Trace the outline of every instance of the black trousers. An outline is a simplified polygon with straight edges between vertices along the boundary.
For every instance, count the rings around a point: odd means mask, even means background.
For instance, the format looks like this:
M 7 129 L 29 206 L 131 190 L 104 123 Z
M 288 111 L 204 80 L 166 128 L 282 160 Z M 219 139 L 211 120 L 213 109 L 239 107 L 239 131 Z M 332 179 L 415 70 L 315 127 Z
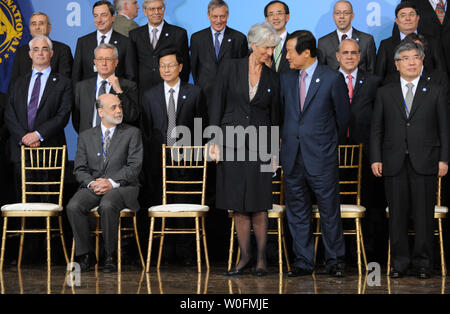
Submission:
M 389 232 L 391 248 L 391 264 L 394 269 L 401 272 L 406 272 L 411 262 L 413 267 L 417 269 L 422 267 L 430 271 L 432 268 L 434 207 L 436 199 L 437 175 L 422 175 L 417 173 L 412 166 L 409 156 L 406 157 L 400 172 L 395 176 L 385 176 L 385 189 L 390 213 L 389 224 Z M 411 255 L 409 250 L 408 233 L 409 219 L 412 219 L 415 233 L 413 250 Z

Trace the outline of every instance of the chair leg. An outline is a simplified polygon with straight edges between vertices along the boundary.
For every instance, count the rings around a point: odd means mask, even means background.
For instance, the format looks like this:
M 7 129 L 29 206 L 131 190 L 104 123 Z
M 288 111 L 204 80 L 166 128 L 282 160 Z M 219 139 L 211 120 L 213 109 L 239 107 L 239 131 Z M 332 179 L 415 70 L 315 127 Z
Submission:
M 208 250 L 207 245 L 206 233 L 205 224 L 205 217 L 202 217 L 202 221 L 201 219 L 202 225 L 202 233 L 204 249 L 205 260 L 207 269 L 209 272 L 210 267 Z
M 316 263 L 316 259 L 318 246 L 319 237 L 320 229 L 320 218 L 315 220 L 317 224 L 316 227 L 316 231 L 317 235 L 315 235 L 315 237 L 314 242 L 315 240 L 314 247 L 314 264 Z
M 283 267 L 282 248 L 282 240 L 281 235 L 282 229 L 281 222 L 281 218 L 277 218 L 278 229 L 277 230 L 278 244 L 278 248 L 279 266 L 279 274 L 282 274 L 283 272 Z
M 440 249 L 441 265 L 441 273 L 442 277 L 445 277 L 446 275 L 446 269 L 444 248 L 442 228 L 442 219 L 440 218 L 438 218 L 439 238 Z
M 234 215 L 231 220 L 231 225 L 230 240 L 229 251 L 228 266 L 227 270 L 230 271 L 232 266 L 232 260 L 234 245 Z
M 282 234 L 283 248 L 288 272 L 291 271 L 290 263 L 288 253 L 285 239 L 284 224 L 283 218 L 282 217 L 281 230 Z
M 153 217 L 151 217 L 150 228 L 149 233 L 148 248 L 146 266 L 146 271 L 148 274 L 150 266 L 150 262 L 152 247 L 153 238 L 154 226 L 155 218 Z
M 2 235 L 2 240 L 0 256 L 0 272 L 2 272 L 3 271 L 4 257 L 5 250 L 6 238 L 7 224 L 8 218 L 6 217 L 4 217 Z M 2 282 L 3 284 L 3 281 Z
M 121 271 L 121 258 L 122 254 L 121 247 L 121 223 L 122 219 L 120 217 L 119 219 L 118 233 L 117 254 L 118 272 L 120 275 Z
M 69 263 L 69 259 L 68 257 L 67 250 L 64 237 L 62 225 L 62 217 L 60 216 L 58 216 L 59 231 L 62 244 L 63 251 L 65 259 L 67 264 Z
M 198 273 L 202 272 L 201 271 L 201 256 L 200 237 L 200 232 L 199 217 L 195 217 L 195 222 L 196 240 L 196 245 L 197 261 Z
M 366 254 L 365 249 L 363 234 L 362 228 L 362 224 L 360 224 L 360 236 L 359 234 L 360 239 L 361 247 L 363 255 L 364 265 L 367 273 L 368 269 L 368 266 Z
M 25 217 L 22 217 L 21 220 L 21 229 L 20 238 L 19 247 L 18 260 L 17 267 L 20 268 L 21 266 L 23 249 L 23 245 L 25 234 L 23 231 L 24 231 L 25 227 Z
M 49 274 L 51 270 L 51 242 L 50 223 L 50 217 L 46 217 L 46 232 L 47 250 L 47 267 Z
M 387 265 L 387 276 L 391 275 L 390 274 L 391 262 L 391 249 L 390 238 L 388 241 L 388 248 Z
M 71 253 L 70 262 L 72 263 L 74 262 L 75 250 L 75 241 L 73 237 L 72 246 Z
M 357 255 L 358 274 L 360 277 L 362 274 L 362 272 L 361 267 L 362 269 L 361 262 L 361 252 L 360 233 L 361 233 L 360 226 L 360 220 L 359 218 L 355 218 L 356 231 L 356 235 Z
M 142 253 L 139 237 L 137 229 L 137 221 L 136 216 L 137 215 L 133 216 L 133 224 L 135 236 L 135 238 L 137 245 L 138 250 L 140 259 L 141 261 L 142 268 L 145 269 L 146 266 L 145 265 L 144 259 Z
M 162 218 L 161 234 L 160 241 L 159 251 L 158 254 L 157 267 L 158 271 L 160 269 L 160 265 L 161 261 L 163 246 L 164 242 L 165 230 L 165 218 Z
M 99 261 L 99 244 L 100 226 L 100 217 L 96 217 L 96 230 L 95 235 L 96 239 L 95 244 L 95 251 L 97 262 L 97 263 L 95 266 L 95 270 L 97 273 Z

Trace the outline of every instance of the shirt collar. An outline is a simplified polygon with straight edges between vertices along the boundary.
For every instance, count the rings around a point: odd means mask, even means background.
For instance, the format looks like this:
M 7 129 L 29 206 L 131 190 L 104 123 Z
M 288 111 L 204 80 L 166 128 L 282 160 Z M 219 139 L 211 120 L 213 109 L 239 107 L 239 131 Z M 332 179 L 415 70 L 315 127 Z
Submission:
M 402 88 L 406 88 L 404 87 L 409 83 L 415 84 L 414 85 L 414 87 L 417 87 L 421 76 L 418 76 L 417 78 L 410 82 L 407 81 L 401 77 L 400 76 L 400 80 Z
M 305 70 L 303 71 L 306 72 L 309 78 L 313 78 L 312 77 L 317 67 L 318 63 L 318 59 L 316 58 L 315 62 L 309 67 Z
M 402 40 L 408 35 L 406 35 L 403 33 L 399 31 L 400 35 L 400 40 Z M 413 32 L 416 34 L 417 34 L 417 29 Z
M 107 129 L 103 124 L 102 122 L 101 125 L 102 135 L 104 136 L 105 133 Z M 115 126 L 109 129 L 110 131 L 110 137 L 112 137 L 117 126 Z
M 350 74 L 354 80 L 355 79 L 357 78 L 358 68 L 357 68 Z M 346 79 L 348 74 L 341 68 L 339 68 L 339 71 L 343 74 Z
M 212 26 L 210 28 L 213 35 L 214 36 L 216 32 L 217 34 L 217 31 L 220 35 L 220 36 L 224 36 L 224 34 L 226 27 L 221 31 L 218 32 L 219 31 L 214 30 Z
M 113 30 L 112 26 L 111 29 L 105 34 L 101 33 L 101 32 L 97 30 L 97 40 L 100 41 L 101 41 L 101 39 L 103 35 L 106 36 L 105 39 L 105 40 L 111 37 Z
M 281 43 L 282 43 L 286 40 L 287 36 L 287 30 L 286 30 L 280 35 Z
M 178 94 L 180 87 L 181 83 L 181 79 L 179 79 L 176 85 L 172 87 L 170 86 L 164 81 L 164 88 L 165 94 L 168 94 L 171 88 L 172 89 L 175 91 L 175 94 Z
M 152 33 L 152 31 L 154 28 L 158 29 L 158 31 L 157 35 L 161 34 L 162 33 L 162 29 L 164 25 L 165 21 L 163 20 L 160 25 L 159 25 L 156 27 L 151 26 L 148 22 L 148 24 L 149 32 Z
M 339 41 L 341 41 L 342 35 L 345 34 L 347 35 L 347 38 L 352 38 L 353 28 L 351 27 L 348 32 L 344 33 L 339 30 L 340 29 L 336 29 L 338 35 Z
M 32 76 L 33 76 L 37 73 L 39 72 L 43 74 L 44 75 L 49 75 L 51 72 L 51 66 L 50 66 L 45 69 L 41 71 L 39 71 L 33 67 Z

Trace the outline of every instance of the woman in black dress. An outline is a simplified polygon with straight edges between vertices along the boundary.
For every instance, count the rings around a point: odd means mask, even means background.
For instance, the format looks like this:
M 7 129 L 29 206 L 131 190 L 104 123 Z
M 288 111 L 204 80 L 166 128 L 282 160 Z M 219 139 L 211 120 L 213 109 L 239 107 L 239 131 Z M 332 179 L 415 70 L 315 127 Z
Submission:
M 237 266 L 225 274 L 227 275 L 239 275 L 252 265 L 251 246 L 251 227 L 253 227 L 257 245 L 256 269 L 254 274 L 260 276 L 267 274 L 266 257 L 266 248 L 268 219 L 267 212 L 272 206 L 272 178 L 273 164 L 270 128 L 279 124 L 279 78 L 277 73 L 271 70 L 272 54 L 280 39 L 272 25 L 268 23 L 251 26 L 248 36 L 251 53 L 247 58 L 228 60 L 223 63 L 219 71 L 212 101 L 209 105 L 210 124 L 221 128 L 224 141 L 215 140 L 215 144 L 210 146 L 209 156 L 217 163 L 216 202 L 217 208 L 234 211 L 235 226 L 242 257 Z M 265 128 L 268 132 L 260 132 Z

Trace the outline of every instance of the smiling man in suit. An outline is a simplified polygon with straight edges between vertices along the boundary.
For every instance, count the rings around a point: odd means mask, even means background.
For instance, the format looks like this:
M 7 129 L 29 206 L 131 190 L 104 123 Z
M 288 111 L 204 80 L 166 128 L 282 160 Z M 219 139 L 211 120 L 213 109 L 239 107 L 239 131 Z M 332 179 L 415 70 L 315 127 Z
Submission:
M 80 185 L 79 189 L 69 202 L 67 206 L 67 213 L 74 235 L 77 260 L 80 265 L 81 272 L 86 272 L 97 263 L 90 237 L 90 233 L 88 220 L 91 209 L 98 206 L 106 254 L 103 272 L 113 272 L 117 270 L 116 259 L 117 241 L 120 211 L 126 208 L 136 211 L 140 208 L 138 201 L 139 187 L 138 176 L 142 167 L 143 155 L 143 148 L 140 129 L 122 123 L 123 117 L 121 102 L 117 95 L 103 94 L 96 101 L 98 113 L 101 118 L 101 124 L 80 134 L 78 144 L 74 167 L 74 174 Z
M 342 75 L 326 66 L 318 64 L 316 42 L 311 32 L 303 30 L 295 32 L 289 36 L 286 44 L 288 60 L 292 71 L 281 74 L 281 108 L 284 119 L 281 134 L 282 140 L 280 158 L 285 175 L 286 207 L 287 218 L 293 239 L 293 248 L 296 259 L 291 272 L 287 274 L 292 277 L 312 274 L 314 270 L 314 241 L 311 233 L 312 199 L 311 190 L 316 198 L 321 218 L 322 239 L 324 243 L 326 270 L 331 276 L 340 277 L 344 276 L 344 262 L 345 250 L 340 211 L 338 157 L 338 134 L 346 131 L 350 113 L 350 107 L 346 84 Z
M 73 59 L 70 47 L 63 43 L 53 40 L 52 39 L 53 49 L 53 55 L 51 59 L 51 66 L 53 71 L 61 74 L 69 78 L 71 78 Z M 18 49 L 14 59 L 13 68 L 11 74 L 11 84 L 18 77 L 30 73 L 32 70 L 32 61 L 30 58 L 29 53 L 30 49 L 28 43 Z M 34 12 L 30 19 L 30 26 L 29 24 L 30 33 L 33 38 L 39 35 L 44 35 L 48 37 L 51 31 L 52 25 L 49 17 L 44 12 Z
M 125 66 L 125 59 L 128 42 L 128 38 L 113 30 L 112 26 L 115 19 L 115 11 L 113 6 L 109 1 L 103 0 L 99 0 L 93 6 L 93 11 L 94 23 L 97 29 L 96 31 L 79 38 L 77 42 L 73 68 L 72 75 L 72 80 L 74 85 L 78 82 L 97 75 L 97 70 L 93 62 L 94 58 L 94 51 L 97 46 L 102 43 L 106 43 L 113 44 L 118 50 L 118 58 L 119 62 L 116 71 L 116 75 L 119 77 L 125 77 L 132 80 L 134 79 L 131 72 L 128 71 Z
M 360 59 L 359 68 L 372 74 L 375 70 L 376 54 L 376 49 L 374 39 L 372 35 L 356 30 L 358 29 L 353 28 L 351 23 L 354 17 L 353 7 L 349 1 L 339 1 L 334 5 L 333 18 L 337 28 L 336 30 L 323 37 L 318 40 L 318 48 L 320 53 L 319 58 L 322 63 L 329 66 L 333 69 L 339 69 L 339 64 L 336 58 L 335 51 L 337 51 L 339 44 L 343 39 L 351 38 L 359 42 L 358 43 L 360 48 Z
M 188 82 L 190 73 L 189 50 L 187 33 L 185 29 L 177 26 L 172 25 L 164 21 L 165 5 L 165 1 L 161 0 L 144 0 L 142 5 L 144 14 L 148 17 L 148 24 L 133 30 L 129 33 L 130 42 L 127 53 L 127 68 L 131 70 L 138 84 L 139 88 L 142 92 L 163 81 L 160 75 L 158 66 L 159 56 L 162 50 L 169 48 L 175 48 L 181 55 L 184 61 L 183 69 L 180 75 L 181 81 Z
M 99 45 L 94 51 L 95 58 L 94 63 L 98 71 L 97 77 L 90 78 L 77 83 L 75 91 L 75 100 L 72 115 L 72 122 L 75 130 L 80 133 L 89 128 L 99 125 L 101 120 L 97 112 L 95 104 L 98 97 L 105 93 L 115 94 L 120 98 L 123 112 L 124 122 L 138 127 L 139 121 L 138 93 L 137 86 L 134 82 L 115 75 L 116 70 L 119 62 L 118 57 L 118 49 L 113 45 L 104 43 Z
M 411 261 L 420 279 L 430 278 L 432 268 L 434 223 L 434 208 L 436 197 L 437 177 L 446 176 L 448 169 L 448 137 L 447 96 L 444 87 L 436 84 L 422 75 L 424 54 L 421 46 L 413 42 L 404 42 L 395 51 L 395 63 L 400 75 L 400 79 L 379 89 L 374 106 L 371 130 L 370 156 L 374 175 L 378 177 L 384 177 L 387 201 L 389 206 L 389 234 L 391 249 L 392 266 L 391 277 L 400 278 L 406 273 Z M 413 251 L 411 256 L 408 243 L 408 222 L 410 216 L 413 220 L 415 233 Z
M 290 18 L 289 8 L 287 4 L 281 1 L 271 1 L 266 5 L 264 9 L 264 13 L 266 21 L 273 25 L 277 31 L 281 39 L 280 43 L 275 48 L 274 53 L 272 57 L 272 69 L 278 73 L 282 73 L 290 70 L 289 63 L 286 58 L 286 40 L 289 35 L 286 29 L 286 25 Z
M 242 58 L 248 54 L 248 47 L 247 40 L 244 34 L 227 26 L 227 22 L 229 15 L 229 8 L 225 1 L 221 0 L 211 0 L 208 5 L 208 10 L 207 14 L 211 25 L 207 28 L 193 34 L 191 38 L 191 64 L 192 74 L 195 84 L 202 88 L 206 96 L 208 104 L 210 103 L 214 87 L 219 66 L 223 60 L 227 59 Z

